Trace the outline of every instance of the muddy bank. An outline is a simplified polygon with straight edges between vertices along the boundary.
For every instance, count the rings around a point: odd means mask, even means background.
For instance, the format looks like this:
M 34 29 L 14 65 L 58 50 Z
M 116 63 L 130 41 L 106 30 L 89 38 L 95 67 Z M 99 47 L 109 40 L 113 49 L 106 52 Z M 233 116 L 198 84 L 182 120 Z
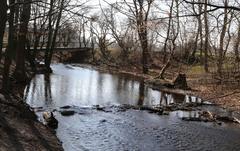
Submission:
M 90 67 L 97 70 L 104 72 L 115 74 L 118 74 L 126 76 L 130 78 L 141 80 L 143 81 L 152 88 L 158 90 L 164 91 L 165 92 L 181 94 L 186 95 L 193 95 L 209 101 L 222 107 L 231 111 L 233 111 L 239 114 L 240 114 L 240 92 L 239 88 L 231 88 L 227 87 L 224 85 L 220 85 L 205 83 L 203 79 L 207 78 L 207 80 L 210 75 L 209 74 L 203 75 L 194 75 L 187 73 L 186 76 L 187 83 L 190 89 L 185 90 L 173 87 L 173 82 L 176 77 L 178 73 L 175 68 L 173 72 L 167 71 L 166 74 L 167 79 L 155 79 L 155 78 L 158 74 L 159 69 L 158 71 L 157 69 L 150 70 L 149 74 L 147 75 L 141 73 L 140 69 L 136 68 L 132 69 L 133 68 L 123 67 L 121 68 L 112 66 L 102 65 L 98 65 L 94 64 L 86 65 L 72 64 L 75 66 L 85 67 L 89 68 Z M 182 72 L 188 72 L 184 69 L 182 69 Z
M 23 100 L 23 94 L 25 87 L 25 82 L 17 84 L 13 78 L 11 78 L 12 82 L 12 88 L 11 93 L 5 94 L 5 97 L 0 91 L 0 151 L 14 151 L 18 150 L 33 151 L 55 151 L 55 150 L 59 151 L 63 150 L 62 145 L 56 136 L 55 131 L 45 126 L 37 120 L 37 117 L 34 112 L 32 112 L 27 104 Z M 14 71 L 15 66 L 13 64 L 10 69 L 11 76 Z M 33 73 L 27 72 L 27 76 L 30 78 Z M 1 64 L 0 68 L 0 72 L 3 72 L 3 67 Z M 27 66 L 27 71 L 31 71 L 28 64 Z M 2 77 L 0 77 L 0 87 L 2 83 Z
M 0 150 L 6 150 L 10 151 L 21 150 L 31 151 L 34 150 L 39 151 L 50 150 L 54 151 L 56 150 L 60 151 L 63 150 L 61 144 L 55 135 L 55 132 L 38 121 L 36 115 L 31 111 L 27 105 L 22 102 L 20 98 L 12 96 L 4 97 L 1 93 L 0 96 Z
M 202 98 L 210 101 L 217 104 L 222 107 L 239 113 L 240 115 L 240 92 L 239 88 L 230 88 L 214 84 L 197 84 L 189 82 L 190 83 L 192 88 L 198 91 L 192 91 L 191 93 Z

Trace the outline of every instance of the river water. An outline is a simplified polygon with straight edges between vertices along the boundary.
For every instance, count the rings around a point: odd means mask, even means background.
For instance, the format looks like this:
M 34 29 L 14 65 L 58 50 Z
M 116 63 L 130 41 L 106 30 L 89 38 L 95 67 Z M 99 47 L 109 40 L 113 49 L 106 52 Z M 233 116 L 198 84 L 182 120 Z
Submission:
M 116 150 L 116 151 L 127 150 L 159 151 L 196 150 L 236 151 L 240 150 L 240 127 L 233 124 L 226 124 L 218 125 L 214 123 L 192 122 L 181 121 L 181 117 L 188 116 L 197 116 L 197 112 L 190 112 L 176 111 L 172 112 L 168 115 L 162 115 L 152 114 L 146 111 L 134 110 L 104 112 L 90 108 L 97 105 L 104 106 L 116 106 L 126 104 L 141 106 L 166 105 L 173 103 L 202 102 L 202 100 L 193 96 L 185 96 L 173 94 L 168 94 L 154 90 L 144 85 L 141 81 L 128 77 L 114 74 L 102 73 L 90 67 L 77 67 L 72 65 L 52 64 L 53 73 L 48 75 L 39 74 L 35 76 L 25 90 L 25 101 L 33 108 L 37 108 L 42 110 L 36 110 L 36 114 L 39 115 L 39 119 L 42 120 L 41 116 L 43 111 L 52 111 L 59 122 L 56 133 L 66 151 L 97 150 L 97 151 Z M 59 113 L 60 108 L 67 105 L 77 113 L 71 116 L 64 116 Z M 217 110 L 221 111 L 222 109 L 214 107 L 213 110 Z

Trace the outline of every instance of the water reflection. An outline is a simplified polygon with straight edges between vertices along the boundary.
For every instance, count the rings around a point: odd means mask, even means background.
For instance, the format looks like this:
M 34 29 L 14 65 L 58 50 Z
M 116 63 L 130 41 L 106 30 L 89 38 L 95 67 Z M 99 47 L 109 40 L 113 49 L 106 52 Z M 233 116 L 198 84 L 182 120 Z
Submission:
M 158 104 L 165 106 L 170 104 L 171 103 L 167 101 L 170 100 L 168 98 L 168 94 L 164 92 L 162 92 L 160 98 L 160 103 Z
M 144 83 L 142 80 L 139 85 L 139 93 L 138 104 L 139 106 L 143 105 L 145 96 L 144 94 L 144 90 L 145 86 L 144 88 Z
M 70 68 L 65 65 L 61 64 L 56 64 L 52 66 L 53 70 L 53 74 L 40 75 L 36 75 L 32 80 L 30 84 L 26 87 L 25 92 L 25 96 L 27 103 L 34 107 L 46 106 L 51 107 L 58 107 L 66 105 L 84 106 L 101 105 L 117 105 L 121 104 L 142 105 L 168 105 L 172 103 L 181 103 L 185 101 L 191 102 L 197 99 L 193 97 L 175 94 L 170 94 L 153 90 L 145 85 L 142 81 L 138 81 L 127 77 L 117 75 L 113 75 L 99 72 L 95 70 L 77 67 L 72 67 Z
M 172 97 L 175 103 L 179 103 L 179 104 L 185 101 L 185 95 L 179 94 L 172 94 Z
M 49 74 L 45 74 L 44 77 L 44 94 L 46 103 L 48 103 L 48 104 L 52 102 L 52 98 L 51 87 L 51 82 L 50 75 Z
M 206 124 L 190 122 L 186 123 L 176 117 L 198 117 L 198 111 L 187 112 L 183 111 L 178 111 L 170 112 L 169 116 L 159 116 L 145 112 L 140 112 L 133 110 L 129 110 L 125 112 L 109 113 L 111 112 L 87 112 L 87 116 L 76 114 L 72 116 L 63 116 L 58 112 L 54 112 L 55 116 L 60 123 L 56 132 L 58 137 L 63 144 L 64 150 L 68 151 L 85 150 L 159 150 L 160 148 L 163 150 L 239 150 L 239 144 L 240 134 L 239 130 L 228 128 L 213 128 Z M 52 66 L 54 73 L 47 75 L 36 75 L 25 89 L 25 97 L 28 104 L 32 107 L 38 107 L 55 108 L 66 105 L 70 105 L 81 106 L 122 104 L 145 105 L 168 105 L 172 103 L 195 102 L 201 102 L 201 100 L 195 97 L 176 94 L 171 94 L 164 92 L 155 91 L 147 87 L 143 82 L 116 75 L 101 73 L 97 71 L 88 69 L 73 67 L 69 68 L 61 64 L 57 64 Z M 221 112 L 220 108 L 214 108 L 210 110 L 217 109 Z M 209 106 L 210 108 L 215 106 Z

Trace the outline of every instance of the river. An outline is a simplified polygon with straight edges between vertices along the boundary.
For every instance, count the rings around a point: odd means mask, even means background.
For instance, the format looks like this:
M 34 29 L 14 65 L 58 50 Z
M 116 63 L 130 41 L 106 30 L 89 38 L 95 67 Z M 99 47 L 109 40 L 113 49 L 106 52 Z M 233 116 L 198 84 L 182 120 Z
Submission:
M 145 85 L 139 80 L 133 78 L 115 74 L 103 73 L 88 66 L 79 67 L 67 64 L 52 64 L 53 73 L 44 75 L 40 74 L 35 76 L 25 90 L 25 101 L 33 108 L 41 108 L 41 110 L 36 110 L 36 114 L 39 116 L 39 120 L 43 121 L 41 116 L 43 111 L 52 111 L 59 122 L 56 133 L 63 145 L 64 150 L 69 151 L 95 150 L 99 151 L 114 150 L 128 150 L 159 151 L 196 150 L 231 151 L 240 150 L 240 126 L 233 124 L 225 124 L 219 125 L 215 123 L 193 122 L 182 121 L 181 118 L 187 116 L 197 116 L 197 112 L 190 112 L 176 111 L 172 112 L 168 115 L 162 115 L 152 114 L 146 111 L 134 110 L 132 109 L 121 111 L 111 109 L 118 105 L 128 104 L 138 106 L 167 105 L 173 103 L 202 102 L 202 100 L 193 96 L 187 96 L 172 94 L 168 94 L 154 90 Z M 71 116 L 62 116 L 59 111 L 61 107 L 69 105 L 76 113 Z M 110 112 L 91 109 L 96 105 L 103 106 L 109 106 Z M 220 112 L 224 109 L 216 107 L 205 107 Z

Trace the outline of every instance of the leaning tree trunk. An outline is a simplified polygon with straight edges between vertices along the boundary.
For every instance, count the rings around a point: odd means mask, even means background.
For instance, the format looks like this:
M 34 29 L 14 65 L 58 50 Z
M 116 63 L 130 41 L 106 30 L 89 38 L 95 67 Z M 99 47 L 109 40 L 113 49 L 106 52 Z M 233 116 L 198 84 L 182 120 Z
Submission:
M 170 64 L 172 56 L 170 56 L 167 62 L 163 67 L 161 70 L 159 75 L 158 78 L 163 79 L 164 79 L 164 75 L 166 71 L 170 66 Z
M 28 25 L 30 17 L 31 11 L 31 0 L 25 0 L 25 4 L 23 4 L 23 9 L 21 14 L 20 23 L 21 21 L 19 32 L 17 45 L 16 60 L 16 69 L 14 75 L 18 83 L 19 82 L 26 82 L 27 78 L 25 68 L 25 64 L 26 52 L 25 47 L 27 40 Z
M 7 18 L 7 11 L 8 7 L 7 4 L 7 0 L 2 0 L 0 7 L 0 63 L 1 61 L 2 55 L 3 41 L 6 24 Z

